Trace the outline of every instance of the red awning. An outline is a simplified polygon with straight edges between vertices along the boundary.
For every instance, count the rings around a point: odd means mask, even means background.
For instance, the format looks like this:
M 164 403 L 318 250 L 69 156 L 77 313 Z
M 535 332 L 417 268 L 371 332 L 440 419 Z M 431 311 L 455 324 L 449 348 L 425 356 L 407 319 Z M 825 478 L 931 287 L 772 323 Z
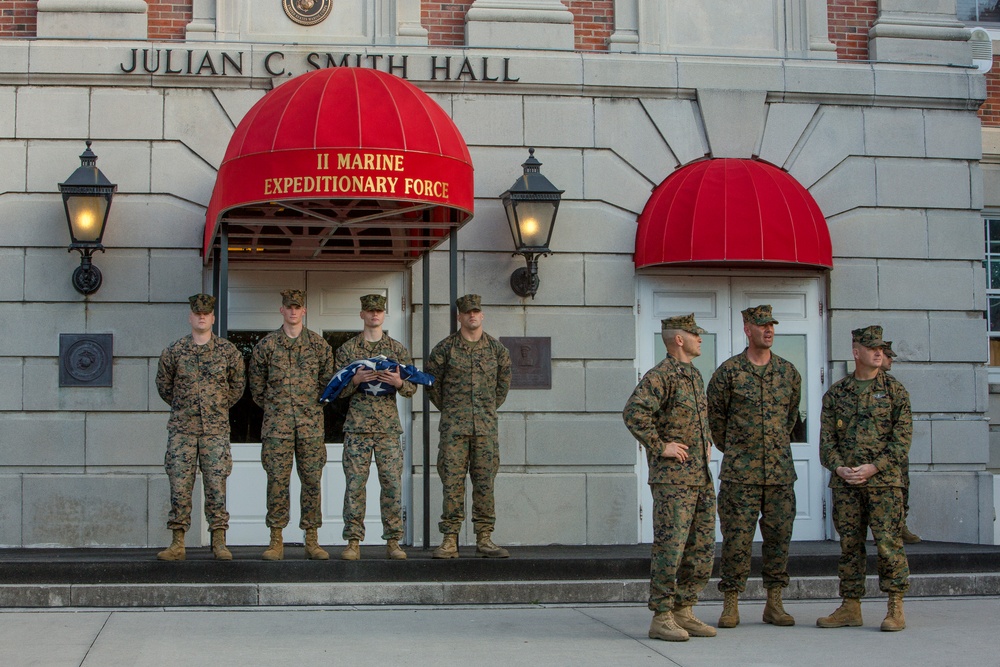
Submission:
M 233 259 L 265 258 L 286 259 L 321 257 L 328 259 L 410 263 L 472 217 L 474 204 L 472 159 L 460 132 L 442 108 L 420 89 L 398 77 L 372 69 L 340 67 L 316 70 L 291 79 L 266 94 L 249 111 L 234 132 L 220 168 L 206 217 L 203 252 L 207 262 L 213 247 L 218 247 L 220 222 L 228 223 L 228 247 Z
M 726 158 L 705 160 L 686 165 L 668 176 L 653 192 L 638 220 L 634 259 L 636 268 L 658 265 L 754 265 L 832 268 L 832 247 L 825 218 L 809 192 L 788 173 L 768 163 L 756 160 Z

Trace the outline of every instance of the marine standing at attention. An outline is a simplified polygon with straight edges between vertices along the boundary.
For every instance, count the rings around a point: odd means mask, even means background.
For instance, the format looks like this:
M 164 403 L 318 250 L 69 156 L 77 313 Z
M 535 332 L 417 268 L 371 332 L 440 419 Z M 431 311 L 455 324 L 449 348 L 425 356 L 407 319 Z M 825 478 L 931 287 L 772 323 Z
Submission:
M 711 443 L 703 378 L 691 361 L 701 354 L 702 330 L 692 314 L 661 320 L 661 332 L 667 351 L 665 359 L 644 375 L 625 405 L 622 418 L 629 430 L 646 450 L 654 507 L 649 608 L 654 614 L 648 633 L 649 638 L 671 641 L 687 641 L 689 636 L 714 637 L 717 631 L 696 617 L 692 609 L 710 577 L 714 558 L 716 498 L 709 466 Z
M 902 384 L 881 369 L 884 344 L 880 325 L 852 330 L 852 352 L 855 362 L 855 371 L 833 385 L 824 395 L 821 422 L 820 457 L 822 465 L 831 472 L 834 526 L 840 536 L 841 552 L 838 569 L 842 605 L 830 615 L 817 620 L 818 627 L 831 628 L 863 625 L 860 602 L 865 590 L 866 558 L 866 535 L 870 526 L 877 549 L 880 590 L 888 594 L 887 614 L 881 625 L 881 631 L 899 631 L 905 628 L 903 596 L 908 588 L 909 567 L 902 540 L 903 506 L 902 466 L 907 465 L 912 436 L 912 418 L 909 396 Z
M 750 570 L 751 550 L 758 518 L 762 536 L 762 578 L 768 597 L 763 612 L 763 622 L 781 626 L 794 626 L 794 618 L 783 609 L 782 589 L 789 584 L 788 563 L 789 549 L 796 512 L 794 484 L 797 477 L 791 450 L 791 433 L 799 417 L 801 377 L 792 364 L 772 352 L 776 320 L 769 305 L 764 304 L 741 311 L 748 346 L 743 352 L 722 363 L 712 376 L 707 391 L 710 424 L 715 445 L 724 455 L 721 467 L 718 506 L 723 541 L 719 589 L 724 595 L 724 607 L 718 623 L 719 628 L 733 628 L 739 624 L 738 597 L 744 591 Z
M 283 325 L 261 339 L 253 349 L 250 366 L 249 382 L 253 399 L 264 411 L 262 430 L 262 464 L 267 476 L 267 509 L 266 524 L 270 529 L 270 545 L 262 554 L 264 560 L 283 560 L 282 530 L 288 525 L 290 514 L 289 484 L 293 457 L 301 485 L 300 501 L 301 509 L 300 528 L 305 531 L 305 554 L 308 559 L 326 560 L 330 555 L 318 545 L 318 528 L 322 525 L 321 480 L 327 457 L 324 439 L 324 414 L 319 399 L 335 370 L 332 350 L 322 336 L 305 328 L 303 322 L 306 312 L 304 291 L 292 289 L 281 292 Z
M 171 407 L 165 465 L 170 485 L 170 509 L 167 526 L 173 533 L 172 545 L 158 554 L 158 560 L 185 560 L 185 533 L 190 528 L 193 490 L 198 468 L 202 472 L 206 515 L 212 538 L 212 551 L 217 560 L 232 560 L 232 555 L 226 545 L 229 514 L 226 509 L 226 481 L 232 470 L 229 410 L 242 396 L 245 386 L 245 366 L 242 356 L 233 344 L 213 333 L 215 298 L 207 294 L 197 294 L 189 297 L 191 333 L 168 346 L 160 356 L 156 378 L 158 394 Z
M 442 544 L 433 553 L 434 558 L 459 558 L 457 540 L 465 515 L 465 487 L 467 474 L 472 480 L 472 518 L 477 540 L 476 554 L 481 557 L 508 558 L 509 552 L 490 539 L 496 523 L 494 485 L 499 466 L 498 423 L 497 411 L 506 399 L 511 384 L 511 363 L 508 351 L 498 340 L 482 330 L 483 316 L 480 295 L 468 294 L 457 299 L 459 330 L 442 340 L 432 350 L 424 370 L 435 377 L 435 384 L 427 389 L 431 401 L 441 412 L 439 428 L 440 437 L 437 466 L 443 487 L 443 508 L 439 529 L 443 536 Z
M 365 537 L 366 489 L 373 454 L 376 462 L 380 486 L 380 509 L 387 555 L 390 559 L 405 560 L 406 554 L 398 543 L 403 536 L 402 495 L 403 450 L 401 440 L 402 430 L 395 396 L 412 397 L 416 390 L 416 384 L 402 379 L 398 365 L 394 371 L 358 370 L 341 395 L 351 397 L 344 427 L 345 434 L 343 460 L 346 483 L 343 515 L 344 521 L 343 538 L 349 542 L 340 557 L 345 560 L 360 560 L 360 543 Z M 383 331 L 387 298 L 379 293 L 360 297 L 364 331 L 343 344 L 336 352 L 336 368 L 341 369 L 353 362 L 383 355 L 403 365 L 412 365 L 412 360 L 406 348 Z

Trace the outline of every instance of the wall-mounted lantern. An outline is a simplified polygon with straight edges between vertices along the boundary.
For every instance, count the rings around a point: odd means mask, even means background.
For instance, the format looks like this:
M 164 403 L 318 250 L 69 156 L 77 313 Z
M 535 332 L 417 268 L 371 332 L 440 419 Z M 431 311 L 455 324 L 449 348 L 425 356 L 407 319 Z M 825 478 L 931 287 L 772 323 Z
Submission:
M 550 254 L 549 244 L 563 190 L 556 188 L 540 171 L 541 164 L 534 156 L 535 148 L 529 148 L 529 158 L 522 164 L 524 174 L 500 197 L 504 206 L 515 248 L 515 253 L 524 256 L 527 267 L 518 269 L 511 275 L 510 284 L 513 291 L 521 297 L 535 296 L 540 283 L 537 270 L 537 258 Z
M 81 265 L 75 269 L 72 278 L 73 287 L 82 294 L 87 295 L 97 292 L 102 282 L 102 273 L 92 262 L 94 252 L 105 250 L 102 241 L 113 196 L 118 186 L 110 182 L 96 166 L 97 156 L 90 148 L 92 141 L 86 140 L 86 149 L 80 156 L 81 164 L 65 182 L 58 184 L 62 196 L 71 238 L 70 252 L 77 250 L 81 255 Z

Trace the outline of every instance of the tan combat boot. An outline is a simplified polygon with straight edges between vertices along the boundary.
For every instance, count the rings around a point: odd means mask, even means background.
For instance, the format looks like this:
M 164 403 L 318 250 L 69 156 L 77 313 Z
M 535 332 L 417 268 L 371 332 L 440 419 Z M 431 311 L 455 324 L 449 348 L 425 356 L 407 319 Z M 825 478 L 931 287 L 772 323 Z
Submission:
M 397 539 L 387 540 L 386 547 L 386 551 L 388 558 L 395 560 L 406 560 L 407 556 L 403 549 L 400 546 Z
M 722 613 L 718 621 L 718 628 L 733 628 L 739 625 L 740 621 L 738 606 L 738 600 L 739 592 L 734 590 L 732 591 L 724 591 L 724 605 Z
M 687 641 L 689 638 L 689 633 L 678 625 L 673 616 L 672 612 L 666 611 L 654 615 L 648 633 L 648 638 L 676 642 Z
M 268 549 L 263 552 L 262 559 L 270 561 L 283 560 L 283 547 L 282 528 L 270 528 L 270 543 Z
M 881 631 L 888 632 L 902 631 L 906 627 L 905 622 L 903 602 L 903 594 L 899 592 L 890 592 L 888 601 L 887 614 L 880 627 Z
M 164 550 L 157 554 L 157 559 L 165 561 L 182 561 L 186 558 L 184 541 L 185 531 L 182 529 L 173 529 L 172 543 Z
M 482 531 L 477 536 L 477 547 L 476 554 L 478 557 L 493 558 L 509 558 L 509 552 L 505 549 L 496 545 L 491 539 L 489 531 Z
M 689 636 L 696 637 L 714 637 L 717 633 L 716 629 L 704 623 L 693 614 L 693 605 L 686 605 L 682 606 L 674 606 L 672 614 L 673 618 L 677 625 L 687 632 Z
M 459 553 L 457 545 L 457 534 L 446 534 L 444 537 L 441 545 L 433 551 L 433 558 L 438 559 L 446 559 L 457 558 L 459 557 Z
M 782 586 L 778 586 L 767 589 L 767 601 L 763 613 L 763 622 L 779 626 L 794 626 L 795 622 L 794 618 L 784 610 L 782 598 Z
M 305 530 L 305 541 L 304 548 L 307 559 L 314 560 L 329 560 L 329 553 L 321 547 L 318 542 L 318 533 L 316 528 L 310 528 Z
M 920 537 L 912 532 L 911 531 L 908 526 L 904 524 L 902 532 L 902 539 L 905 544 L 912 544 L 919 543 L 922 541 Z
M 212 550 L 216 560 L 233 560 L 232 552 L 227 548 L 225 536 L 226 531 L 223 529 L 212 529 Z
M 860 599 L 856 598 L 844 598 L 840 607 L 829 616 L 819 618 L 816 623 L 818 627 L 825 628 L 852 627 L 859 627 L 863 625 L 860 603 Z
M 359 539 L 350 539 L 346 547 L 341 553 L 341 559 L 344 560 L 355 561 L 360 560 L 360 554 Z

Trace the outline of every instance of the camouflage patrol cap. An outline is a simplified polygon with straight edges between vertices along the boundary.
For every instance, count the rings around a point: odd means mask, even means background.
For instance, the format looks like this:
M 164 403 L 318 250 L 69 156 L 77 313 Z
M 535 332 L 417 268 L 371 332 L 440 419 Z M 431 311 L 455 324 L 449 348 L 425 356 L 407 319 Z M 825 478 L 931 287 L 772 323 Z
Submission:
M 744 324 L 752 324 L 760 326 L 768 324 L 778 324 L 779 322 L 772 316 L 772 306 L 768 304 L 764 304 L 748 308 L 741 312 Z
M 305 291 L 294 289 L 286 289 L 281 292 L 282 300 L 282 305 L 285 307 L 293 306 L 304 307 L 305 299 Z
M 697 335 L 707 333 L 707 331 L 697 325 L 695 321 L 694 313 L 686 315 L 677 316 L 661 320 L 661 332 L 672 330 L 682 330 Z
M 892 346 L 892 341 L 884 341 L 884 346 L 883 348 L 885 355 L 891 358 L 896 358 L 898 355 L 893 351 Z
M 191 312 L 198 314 L 209 314 L 214 312 L 216 302 L 216 298 L 210 294 L 199 293 L 189 297 L 189 303 Z
M 481 305 L 481 297 L 477 294 L 467 294 L 456 299 L 456 307 L 460 313 L 466 313 L 475 310 L 482 310 Z
M 369 294 L 360 297 L 361 307 L 363 311 L 386 311 L 386 296 L 379 294 Z
M 885 343 L 882 339 L 882 335 L 883 331 L 881 326 L 877 325 L 873 325 L 866 327 L 852 330 L 852 342 L 860 344 L 865 347 L 872 348 L 879 348 L 884 347 Z

